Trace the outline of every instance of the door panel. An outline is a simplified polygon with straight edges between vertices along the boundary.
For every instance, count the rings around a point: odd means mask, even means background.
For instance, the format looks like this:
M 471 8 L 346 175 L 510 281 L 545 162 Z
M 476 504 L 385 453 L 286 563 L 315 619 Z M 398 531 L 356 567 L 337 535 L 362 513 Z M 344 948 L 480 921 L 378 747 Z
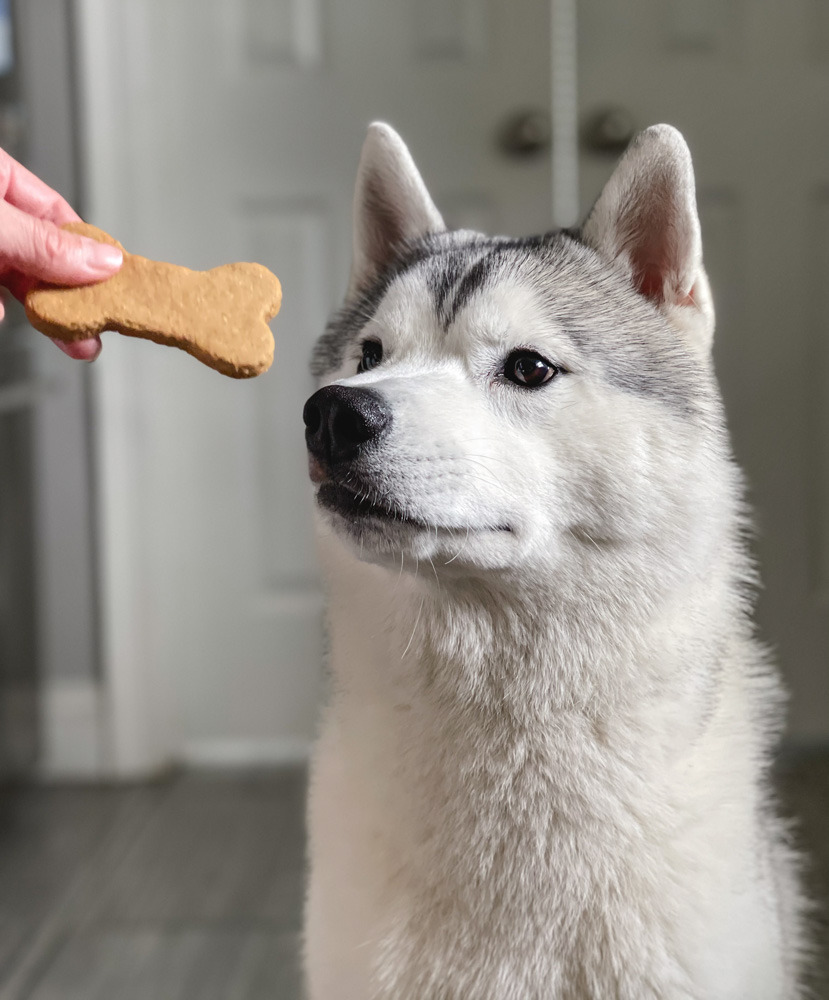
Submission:
M 275 321 L 276 359 L 271 372 L 247 384 L 225 380 L 186 357 L 151 345 L 110 341 L 97 364 L 102 490 L 107 506 L 103 571 L 109 603 L 106 647 L 116 733 L 131 730 L 135 738 L 117 754 L 120 769 L 142 768 L 176 753 L 194 759 L 293 755 L 313 734 L 323 658 L 321 603 L 314 559 L 301 410 L 312 383 L 306 371 L 310 349 L 345 287 L 350 257 L 352 188 L 366 124 L 386 118 L 404 135 L 448 221 L 516 232 L 544 229 L 550 222 L 548 155 L 521 162 L 504 157 L 496 145 L 498 126 L 517 107 L 549 107 L 549 26 L 546 0 L 521 0 L 507 5 L 478 0 L 133 0 L 127 5 L 85 0 L 80 4 L 91 181 L 90 217 L 136 252 L 204 268 L 232 259 L 256 259 L 273 269 L 283 282 L 284 307 Z M 113 73 L 113 92 L 96 91 L 90 66 L 94 52 L 95 74 Z

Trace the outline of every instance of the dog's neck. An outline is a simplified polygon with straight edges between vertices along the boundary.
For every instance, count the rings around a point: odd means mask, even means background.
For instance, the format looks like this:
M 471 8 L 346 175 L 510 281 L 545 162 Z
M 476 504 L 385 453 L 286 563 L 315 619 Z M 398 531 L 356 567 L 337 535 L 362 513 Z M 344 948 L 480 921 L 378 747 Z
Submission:
M 341 548 L 332 567 L 331 621 L 332 668 L 339 688 L 371 703 L 388 702 L 473 728 L 479 739 L 501 740 L 507 731 L 547 737 L 567 714 L 608 739 L 621 728 L 628 750 L 630 730 L 640 742 L 666 743 L 676 748 L 683 732 L 692 743 L 711 712 L 724 648 L 736 640 L 733 621 L 742 621 L 727 573 L 714 573 L 641 612 L 642 601 L 597 608 L 595 602 L 567 600 L 534 584 L 531 594 L 517 588 L 440 578 L 422 572 L 417 578 L 358 563 Z
M 337 756 L 355 773 L 373 845 L 400 870 L 400 894 L 414 893 L 425 919 L 443 907 L 460 907 L 464 914 L 491 914 L 478 897 L 483 884 L 504 920 L 499 933 L 509 942 L 512 924 L 536 920 L 534 907 L 550 916 L 546 886 L 555 885 L 563 898 L 577 899 L 590 875 L 559 863 L 574 844 L 598 859 L 620 854 L 613 863 L 631 879 L 639 876 L 612 831 L 642 824 L 659 843 L 688 821 L 687 802 L 722 762 L 706 750 L 718 719 L 725 646 L 740 640 L 724 626 L 729 600 L 718 610 L 728 585 L 709 578 L 675 598 L 645 620 L 589 612 L 589 607 L 557 606 L 535 586 L 535 601 L 515 588 L 496 588 L 391 572 L 363 564 L 338 544 L 329 546 L 331 670 Z M 472 934 L 492 941 L 489 916 Z

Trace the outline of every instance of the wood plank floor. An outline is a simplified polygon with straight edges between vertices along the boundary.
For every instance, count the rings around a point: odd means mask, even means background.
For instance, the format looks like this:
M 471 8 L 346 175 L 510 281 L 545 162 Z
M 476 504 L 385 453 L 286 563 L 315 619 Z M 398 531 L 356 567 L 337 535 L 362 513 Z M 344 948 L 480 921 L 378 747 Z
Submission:
M 302 993 L 299 967 L 300 925 L 304 877 L 304 801 L 307 781 L 301 769 L 243 774 L 184 773 L 155 784 L 113 788 L 24 787 L 0 792 L 0 1000 L 300 1000 Z M 810 880 L 815 897 L 826 901 L 829 887 L 829 756 L 789 759 L 781 769 L 781 793 L 787 807 L 801 816 L 801 838 L 812 856 Z M 816 936 L 825 974 L 829 966 L 829 928 L 825 908 L 816 921 Z M 815 987 L 814 998 L 829 998 L 826 983 Z
M 0 798 L 0 999 L 5 1000 L 281 1000 L 300 998 L 299 935 L 304 878 L 304 772 L 293 770 L 234 775 L 187 774 L 153 785 L 129 788 L 29 788 L 10 791 Z

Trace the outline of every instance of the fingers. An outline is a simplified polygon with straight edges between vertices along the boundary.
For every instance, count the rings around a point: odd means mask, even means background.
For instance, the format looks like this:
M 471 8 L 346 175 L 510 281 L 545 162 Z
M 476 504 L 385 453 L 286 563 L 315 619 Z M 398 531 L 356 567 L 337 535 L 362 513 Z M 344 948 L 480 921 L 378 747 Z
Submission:
M 22 302 L 25 298 L 28 291 L 37 283 L 37 279 L 29 277 L 13 270 L 0 272 L 0 284 L 12 294 L 17 299 Z
M 88 339 L 69 343 L 53 338 L 51 338 L 58 348 L 70 357 L 76 360 L 92 362 L 99 356 L 102 346 L 99 336 Z
M 61 230 L 54 223 L 36 218 L 6 202 L 0 202 L 0 270 L 15 270 L 27 277 L 63 285 L 84 284 L 102 280 L 114 274 L 122 265 L 122 253 L 117 247 Z
M 67 222 L 79 220 L 79 216 L 60 195 L 6 153 L 0 148 L 0 274 L 3 283 L 21 300 L 37 279 L 59 284 L 82 284 L 101 280 L 114 274 L 122 264 L 122 255 L 118 248 L 62 231 L 58 227 Z M 53 341 L 67 355 L 77 360 L 92 361 L 101 353 L 100 337 L 69 343 Z M 5 308 L 0 298 L 0 321 L 5 316 Z
M 29 214 L 61 225 L 70 221 L 78 221 L 79 217 L 61 196 L 0 148 L 0 198 Z
M 49 338 L 68 356 L 80 361 L 94 361 L 99 355 L 102 347 L 100 338 L 96 337 L 70 343 L 64 342 L 54 338 Z M 33 281 L 13 272 L 5 274 L 0 273 L 0 282 L 22 301 L 27 291 L 32 286 Z M 0 296 L 0 322 L 5 318 L 5 307 L 2 296 Z
M 65 354 L 74 359 L 82 361 L 94 361 L 101 352 L 102 346 L 100 338 L 96 337 L 70 343 L 61 341 L 55 338 L 50 338 Z M 10 273 L 4 275 L 0 274 L 0 281 L 18 298 L 23 299 L 32 282 L 19 275 Z M 5 307 L 2 295 L 0 295 L 0 322 L 5 318 Z

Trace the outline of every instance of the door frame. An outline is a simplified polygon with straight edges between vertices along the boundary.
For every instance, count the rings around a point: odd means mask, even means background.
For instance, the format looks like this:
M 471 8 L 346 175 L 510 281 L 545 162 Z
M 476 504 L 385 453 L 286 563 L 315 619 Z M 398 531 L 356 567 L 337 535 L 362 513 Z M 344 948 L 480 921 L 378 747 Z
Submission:
M 179 750 L 171 717 L 173 704 L 166 685 L 155 670 L 153 582 L 144 556 L 151 526 L 146 522 L 146 485 L 152 472 L 144 431 L 141 357 L 106 348 L 89 371 L 90 440 L 96 517 L 95 571 L 98 585 L 99 680 L 97 710 L 100 775 L 121 780 L 148 776 L 170 765 Z M 72 0 L 72 46 L 75 53 L 81 196 L 84 216 L 131 243 L 140 223 L 140 209 L 123 197 L 123 190 L 134 187 L 131 149 L 141 136 L 131 97 L 136 92 L 140 45 L 140 24 L 131 24 L 131 5 L 99 0 Z
M 94 492 L 92 487 L 89 397 L 91 372 L 86 365 L 71 362 L 43 338 L 33 332 L 33 446 L 38 688 L 40 723 L 38 773 L 44 777 L 98 777 L 102 769 L 103 731 L 100 709 L 100 665 L 95 561 Z M 26 162 L 34 172 L 76 205 L 79 197 L 72 47 L 72 12 L 70 0 L 17 0 L 13 7 L 16 53 L 26 114 Z

